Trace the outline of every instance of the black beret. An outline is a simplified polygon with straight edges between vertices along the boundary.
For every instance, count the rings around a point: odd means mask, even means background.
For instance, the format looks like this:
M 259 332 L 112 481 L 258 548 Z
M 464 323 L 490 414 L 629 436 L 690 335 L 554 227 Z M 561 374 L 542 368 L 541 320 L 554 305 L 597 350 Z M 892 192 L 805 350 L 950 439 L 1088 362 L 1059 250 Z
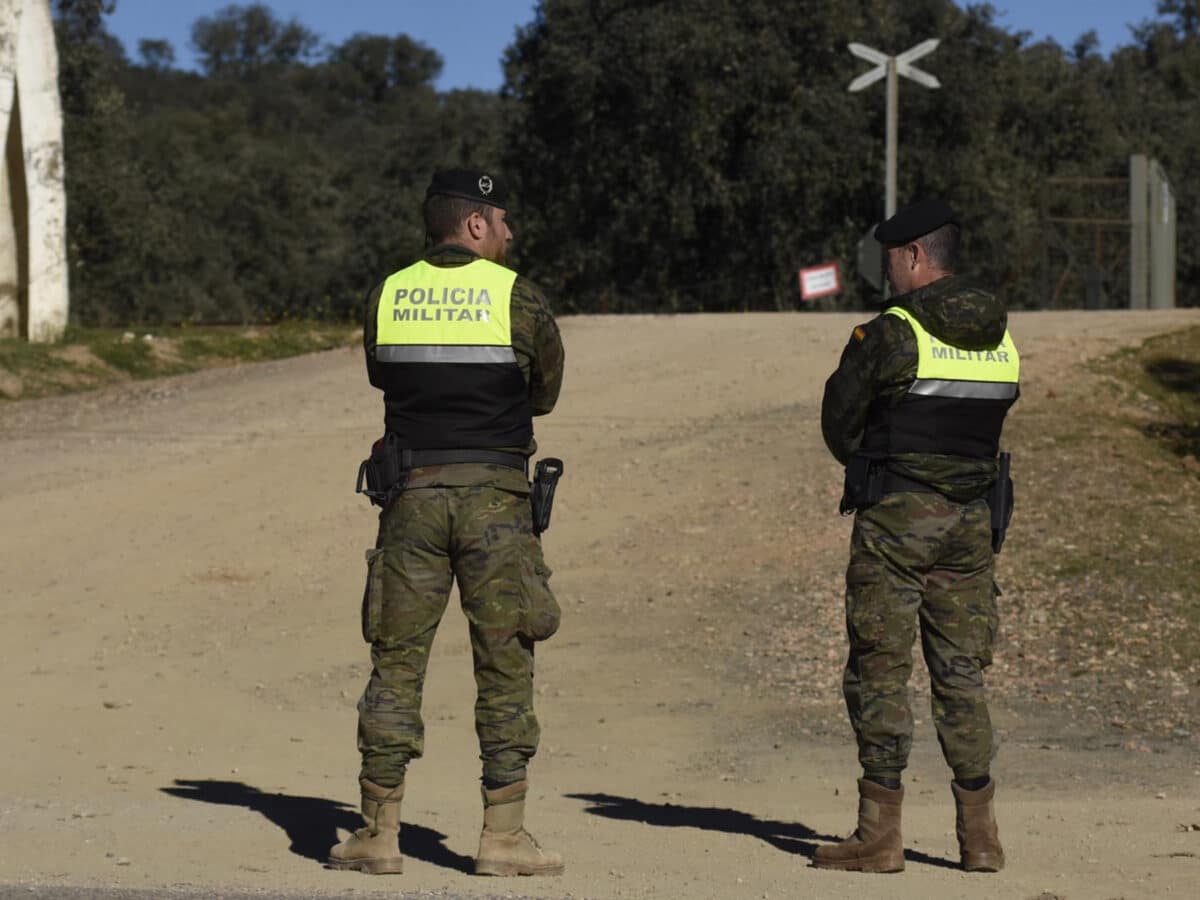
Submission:
M 454 169 L 435 172 L 425 197 L 443 195 L 462 198 L 490 205 L 502 209 L 507 209 L 507 186 L 499 177 L 481 170 L 465 169 Z
M 915 240 L 947 224 L 958 224 L 958 214 L 938 197 L 931 197 L 916 202 L 900 210 L 887 220 L 876 227 L 873 235 L 881 244 L 905 244 Z

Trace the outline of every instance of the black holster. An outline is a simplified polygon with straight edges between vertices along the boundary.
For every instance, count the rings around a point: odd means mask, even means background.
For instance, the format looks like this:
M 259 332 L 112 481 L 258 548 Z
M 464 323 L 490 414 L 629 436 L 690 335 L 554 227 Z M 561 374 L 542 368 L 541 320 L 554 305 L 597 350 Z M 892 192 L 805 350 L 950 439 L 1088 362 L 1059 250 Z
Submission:
M 402 451 L 398 436 L 389 432 L 374 443 L 369 457 L 360 464 L 356 485 L 356 492 L 366 495 L 372 504 L 382 507 L 386 506 L 395 495 L 403 490 L 406 473 L 402 464 Z
M 556 458 L 546 458 L 539 461 L 536 465 L 533 479 L 530 485 L 530 500 L 534 535 L 540 535 L 549 529 L 556 486 L 564 468 L 561 460 Z
M 1014 505 L 1014 486 L 1010 475 L 1011 453 L 1001 452 L 998 459 L 998 475 L 987 496 L 991 514 L 992 546 L 993 552 L 997 554 L 1001 551 L 1012 516 Z
M 884 482 L 886 470 L 883 460 L 864 453 L 855 453 L 850 458 L 845 468 L 845 477 L 843 493 L 839 506 L 839 512 L 843 515 L 849 515 L 868 508 L 881 500 L 884 493 Z

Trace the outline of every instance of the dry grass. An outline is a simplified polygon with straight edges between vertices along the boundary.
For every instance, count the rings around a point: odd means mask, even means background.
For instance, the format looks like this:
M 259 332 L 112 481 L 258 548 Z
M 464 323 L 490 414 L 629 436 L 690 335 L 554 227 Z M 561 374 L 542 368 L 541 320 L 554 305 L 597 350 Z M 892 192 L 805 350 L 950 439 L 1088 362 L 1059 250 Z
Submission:
M 1200 709 L 1200 563 L 1195 546 L 1200 500 L 1194 440 L 1200 397 L 1200 328 L 1147 341 L 1142 347 L 1107 358 L 1037 396 L 1025 396 L 1007 434 L 1014 447 L 1014 476 L 1018 484 L 1018 508 L 1001 567 L 1005 637 L 992 683 L 1014 700 L 1039 703 L 1102 728 L 1186 741 L 1195 740 Z
M 27 399 L 89 390 L 120 382 L 179 374 L 220 366 L 293 356 L 355 344 L 362 331 L 342 324 L 291 322 L 273 326 L 179 327 L 138 332 L 107 329 L 71 329 L 63 341 L 56 344 L 33 344 L 17 339 L 0 339 L 0 400 Z

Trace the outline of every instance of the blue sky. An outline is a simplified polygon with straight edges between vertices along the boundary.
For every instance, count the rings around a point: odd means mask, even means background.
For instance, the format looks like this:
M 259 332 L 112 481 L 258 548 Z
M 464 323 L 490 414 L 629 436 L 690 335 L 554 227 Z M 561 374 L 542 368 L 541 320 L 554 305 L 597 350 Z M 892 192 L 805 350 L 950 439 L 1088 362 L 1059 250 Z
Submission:
M 439 51 L 446 63 L 437 87 L 497 89 L 502 81 L 500 57 L 519 26 L 532 20 L 535 0 L 267 0 L 267 4 L 283 19 L 296 18 L 328 42 L 337 44 L 354 33 L 392 34 L 405 33 Z M 1155 0 L 993 0 L 993 5 L 1001 12 L 997 22 L 1012 31 L 1031 31 L 1035 40 L 1048 35 L 1067 47 L 1086 30 L 1096 29 L 1104 53 L 1131 41 L 1129 25 L 1154 16 Z M 133 58 L 140 38 L 165 38 L 174 45 L 179 64 L 190 67 L 194 59 L 189 48 L 191 24 L 201 16 L 209 15 L 229 4 L 232 0 L 118 0 L 116 12 L 108 19 L 110 30 L 122 40 Z

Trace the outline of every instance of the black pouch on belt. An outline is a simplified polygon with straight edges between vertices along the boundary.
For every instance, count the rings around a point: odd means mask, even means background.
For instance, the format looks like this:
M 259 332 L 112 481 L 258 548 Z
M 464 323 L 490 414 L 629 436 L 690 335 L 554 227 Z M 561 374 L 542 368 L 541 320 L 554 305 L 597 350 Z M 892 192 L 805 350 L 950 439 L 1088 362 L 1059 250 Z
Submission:
M 370 456 L 360 464 L 356 486 L 356 493 L 365 494 L 374 505 L 385 506 L 395 492 L 403 487 L 402 455 L 398 437 L 391 432 L 373 444 Z
M 886 471 L 883 461 L 866 454 L 854 453 L 846 464 L 843 495 L 840 502 L 839 511 L 842 515 L 850 515 L 857 511 L 866 509 L 878 502 L 883 497 Z

